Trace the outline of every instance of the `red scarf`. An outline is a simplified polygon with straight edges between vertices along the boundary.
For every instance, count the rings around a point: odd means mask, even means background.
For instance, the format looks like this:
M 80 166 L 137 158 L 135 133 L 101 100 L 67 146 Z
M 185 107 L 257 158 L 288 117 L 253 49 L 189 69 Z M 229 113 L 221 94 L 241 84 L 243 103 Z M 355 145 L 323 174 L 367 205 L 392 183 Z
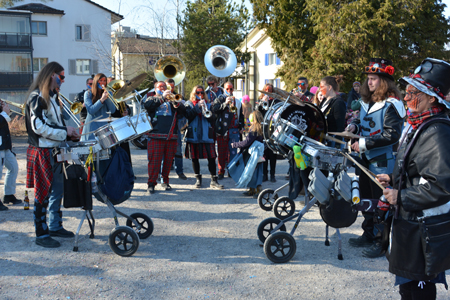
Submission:
M 443 111 L 443 108 L 439 106 L 435 106 L 419 114 L 414 114 L 409 111 L 407 112 L 408 118 L 408 122 L 413 128 L 415 130 L 427 119 L 440 113 Z

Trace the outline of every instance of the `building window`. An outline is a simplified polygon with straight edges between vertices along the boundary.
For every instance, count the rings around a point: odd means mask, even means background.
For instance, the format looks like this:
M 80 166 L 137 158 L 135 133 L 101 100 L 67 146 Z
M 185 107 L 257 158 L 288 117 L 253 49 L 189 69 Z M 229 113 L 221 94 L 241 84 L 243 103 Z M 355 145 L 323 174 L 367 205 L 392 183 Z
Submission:
M 77 59 L 76 62 L 76 75 L 89 75 L 90 73 L 90 60 L 86 59 Z
M 33 58 L 33 71 L 35 72 L 39 72 L 48 62 L 48 58 Z
M 0 73 L 31 73 L 31 53 L 11 53 L 3 52 L 0 56 Z
M 32 28 L 32 33 L 33 35 L 42 36 L 47 36 L 47 22 L 43 21 L 33 21 L 31 22 Z
M 90 25 L 77 25 L 75 26 L 76 32 L 76 41 L 89 41 L 91 40 L 90 35 L 91 37 L 90 30 Z
M 281 64 L 281 60 L 277 57 L 276 53 L 267 53 L 269 54 L 265 54 L 265 66 L 274 65 L 274 64 L 279 65 Z

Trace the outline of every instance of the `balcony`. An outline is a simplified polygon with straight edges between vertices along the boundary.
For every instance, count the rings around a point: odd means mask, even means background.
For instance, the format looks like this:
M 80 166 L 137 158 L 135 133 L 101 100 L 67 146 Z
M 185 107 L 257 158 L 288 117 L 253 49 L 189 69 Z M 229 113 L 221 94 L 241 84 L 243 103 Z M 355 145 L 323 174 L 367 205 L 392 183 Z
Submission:
M 31 34 L 13 33 L 0 33 L 0 49 L 3 48 L 26 49 L 30 49 L 31 47 Z
M 0 72 L 0 89 L 25 89 L 29 88 L 33 80 L 33 74 L 32 72 L 28 73 L 20 72 L 9 72 L 3 73 L 5 72 Z

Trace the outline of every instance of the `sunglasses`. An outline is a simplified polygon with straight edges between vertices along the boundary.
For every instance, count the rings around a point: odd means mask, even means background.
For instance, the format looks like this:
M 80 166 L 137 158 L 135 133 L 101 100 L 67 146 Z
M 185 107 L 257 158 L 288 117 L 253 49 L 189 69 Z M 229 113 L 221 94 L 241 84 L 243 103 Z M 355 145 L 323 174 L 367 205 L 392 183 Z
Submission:
M 380 72 L 384 73 L 386 72 L 385 69 L 377 67 L 373 67 L 367 66 L 365 68 L 365 72 L 370 73 L 376 73 Z
M 305 83 L 303 82 L 299 83 L 296 84 L 299 86 L 305 86 Z
M 233 91 L 233 88 L 228 88 L 224 90 L 230 91 Z
M 65 76 L 60 74 L 56 74 L 59 76 L 60 80 L 64 80 L 65 78 Z
M 208 82 L 208 84 L 207 82 L 208 86 L 213 86 L 214 84 L 214 82 Z
M 87 84 L 90 86 L 92 86 L 93 83 L 92 82 Z
M 197 91 L 196 94 L 203 94 L 205 92 L 203 91 Z

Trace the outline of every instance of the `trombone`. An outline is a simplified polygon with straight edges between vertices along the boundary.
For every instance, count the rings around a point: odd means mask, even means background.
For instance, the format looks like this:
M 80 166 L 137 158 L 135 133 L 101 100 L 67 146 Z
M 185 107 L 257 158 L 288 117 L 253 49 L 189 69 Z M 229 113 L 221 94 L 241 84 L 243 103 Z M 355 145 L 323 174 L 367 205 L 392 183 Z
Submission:
M 80 113 L 84 105 L 79 102 L 72 102 L 69 100 L 63 95 L 59 93 L 59 98 L 63 106 L 63 108 L 69 116 L 75 123 L 77 127 L 81 127 L 81 123 L 75 115 Z M 65 102 L 66 100 L 69 104 L 70 106 L 69 108 Z
M 123 98 L 117 99 L 115 99 L 114 96 L 125 84 L 126 83 L 122 80 L 114 80 L 105 86 L 103 84 L 102 88 L 108 92 L 108 97 L 112 102 L 115 105 L 116 109 L 120 110 L 120 103 L 119 103 L 122 99 Z M 110 95 L 109 93 L 110 91 L 111 93 Z
M 7 100 L 2 100 L 4 99 L 0 100 L 0 101 L 12 106 L 20 109 L 20 112 L 11 110 L 13 111 L 12 112 L 16 113 L 20 115 L 25 116 L 25 104 L 20 104 Z

